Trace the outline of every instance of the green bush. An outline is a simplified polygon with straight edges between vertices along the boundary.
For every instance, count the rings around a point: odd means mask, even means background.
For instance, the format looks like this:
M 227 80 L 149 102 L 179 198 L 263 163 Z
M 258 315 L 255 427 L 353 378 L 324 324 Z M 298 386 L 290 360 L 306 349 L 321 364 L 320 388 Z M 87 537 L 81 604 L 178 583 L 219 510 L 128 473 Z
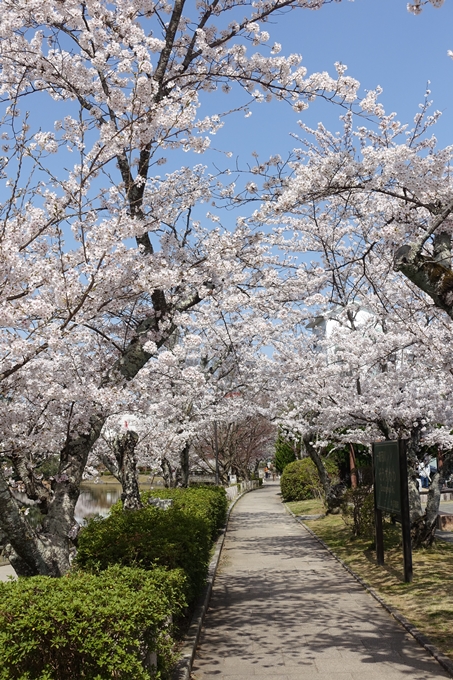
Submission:
M 301 460 L 296 460 L 287 464 L 282 474 L 280 483 L 282 496 L 285 502 L 306 500 L 316 497 L 321 497 L 322 493 L 322 489 L 316 467 L 310 458 L 305 458 Z
M 374 507 L 374 498 L 373 487 L 369 485 L 367 486 L 360 486 L 355 489 L 349 489 L 344 496 L 342 500 L 341 511 L 343 519 L 348 526 L 351 526 L 353 535 L 369 538 L 372 538 L 374 534 L 375 518 Z
M 81 572 L 72 573 L 59 579 L 40 576 L 0 584 L 0 680 L 64 680 L 80 678 L 88 680 L 148 680 L 152 678 L 167 678 L 174 661 L 171 616 L 178 613 L 185 604 L 183 592 L 185 576 L 181 572 L 159 569 L 149 572 L 138 569 L 113 567 L 97 575 Z
M 105 569 L 114 564 L 152 569 L 157 565 L 171 569 L 181 568 L 187 576 L 187 594 L 190 601 L 196 598 L 204 585 L 209 562 L 211 542 L 211 525 L 205 518 L 182 510 L 174 505 L 165 511 L 150 505 L 139 510 L 125 512 L 117 505 L 107 518 L 94 517 L 79 534 L 78 549 L 76 561 L 80 568 L 94 572 Z
M 313 498 L 321 498 L 323 495 L 323 490 L 316 466 L 310 458 L 294 461 L 286 466 L 281 477 L 280 481 L 282 497 L 285 502 L 307 500 Z M 333 482 L 337 481 L 338 475 L 338 470 L 336 464 L 327 458 L 324 462 L 327 472 Z
M 58 474 L 60 463 L 60 455 L 52 455 L 47 458 L 38 465 L 36 469 L 39 474 L 43 475 L 45 479 L 49 479 L 50 477 Z
M 196 487 L 169 489 L 155 489 L 150 491 L 146 491 L 141 494 L 142 502 L 146 505 L 147 499 L 151 497 L 167 499 L 172 499 L 174 506 L 189 515 L 195 516 L 203 519 L 209 524 L 211 539 L 214 541 L 225 524 L 228 505 L 225 489 L 220 486 L 198 486 Z

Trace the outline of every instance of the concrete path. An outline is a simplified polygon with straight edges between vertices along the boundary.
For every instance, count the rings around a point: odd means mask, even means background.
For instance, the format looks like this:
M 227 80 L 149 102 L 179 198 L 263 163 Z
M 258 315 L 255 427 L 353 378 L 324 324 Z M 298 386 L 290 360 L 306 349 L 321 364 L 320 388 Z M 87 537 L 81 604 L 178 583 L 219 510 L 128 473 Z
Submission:
M 16 579 L 17 577 L 16 573 L 14 569 L 10 564 L 5 564 L 7 565 L 1 565 L 0 568 L 0 581 L 6 581 L 10 580 L 10 578 Z
M 279 497 L 279 484 L 275 483 L 245 495 L 233 509 L 209 608 L 193 668 L 192 680 L 222 679 L 227 680 L 245 680 L 251 677 L 276 680 L 436 680 L 450 677 L 437 663 L 297 522 L 285 512 Z

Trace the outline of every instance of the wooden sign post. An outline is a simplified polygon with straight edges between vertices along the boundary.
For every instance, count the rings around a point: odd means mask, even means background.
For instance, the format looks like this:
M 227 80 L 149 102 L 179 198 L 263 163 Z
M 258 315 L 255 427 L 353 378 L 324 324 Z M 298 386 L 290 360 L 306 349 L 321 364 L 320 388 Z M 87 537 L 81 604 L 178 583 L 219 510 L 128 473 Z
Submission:
M 379 442 L 373 444 L 373 463 L 375 514 L 376 544 L 376 555 L 378 564 L 384 565 L 384 551 L 382 517 L 383 512 L 393 515 L 401 523 L 402 529 L 404 564 L 404 582 L 411 582 L 413 577 L 409 505 L 406 447 L 405 440 Z

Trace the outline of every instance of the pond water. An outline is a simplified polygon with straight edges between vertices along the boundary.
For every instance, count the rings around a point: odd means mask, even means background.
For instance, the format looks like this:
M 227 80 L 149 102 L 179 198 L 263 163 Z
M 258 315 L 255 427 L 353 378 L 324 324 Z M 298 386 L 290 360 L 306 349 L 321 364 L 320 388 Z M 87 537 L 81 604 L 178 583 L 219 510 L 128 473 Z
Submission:
M 83 524 L 85 519 L 96 515 L 107 516 L 111 506 L 120 499 L 122 490 L 121 485 L 117 482 L 110 479 L 107 481 L 101 479 L 98 483 L 83 482 L 81 486 L 81 490 L 75 510 L 75 519 L 79 524 Z M 163 488 L 163 481 L 159 478 L 152 479 L 148 476 L 140 475 L 140 489 L 145 490 L 155 488 Z M 10 563 L 0 555 L 0 567 L 4 568 Z M 17 493 L 15 495 L 24 502 L 28 499 L 25 494 Z M 3 575 L 0 570 L 0 580 L 6 580 L 7 576 L 7 571 Z
M 78 523 L 82 524 L 83 520 L 96 515 L 107 516 L 111 506 L 119 500 L 121 496 L 122 490 L 121 486 L 118 482 L 110 480 L 107 482 L 101 480 L 97 483 L 83 482 L 81 486 L 81 490 L 75 510 L 75 518 Z M 149 477 L 140 482 L 140 489 L 145 490 L 163 486 L 160 479 L 154 479 L 151 484 L 151 480 Z

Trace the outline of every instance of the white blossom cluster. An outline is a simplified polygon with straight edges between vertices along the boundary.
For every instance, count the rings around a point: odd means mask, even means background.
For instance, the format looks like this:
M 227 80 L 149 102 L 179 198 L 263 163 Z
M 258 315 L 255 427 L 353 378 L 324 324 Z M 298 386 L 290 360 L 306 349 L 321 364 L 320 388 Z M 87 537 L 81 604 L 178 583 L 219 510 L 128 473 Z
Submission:
M 451 237 L 453 224 L 452 147 L 438 150 L 431 130 L 440 113 L 429 114 L 429 94 L 410 129 L 382 109 L 379 87 L 358 98 L 359 84 L 339 62 L 330 73 L 308 73 L 299 54 L 287 55 L 266 29 L 269 16 L 290 8 L 320 9 L 324 0 L 218 0 L 189 6 L 175 0 L 0 0 L 0 92 L 2 156 L 0 160 L 0 433 L 0 534 L 17 527 L 10 553 L 24 555 L 32 572 L 48 564 L 52 576 L 66 572 L 74 533 L 74 508 L 83 474 L 116 464 L 117 448 L 126 432 L 133 432 L 134 460 L 157 471 L 178 466 L 186 448 L 205 441 L 215 422 L 226 431 L 241 422 L 277 422 L 322 444 L 329 441 L 368 443 L 377 437 L 421 434 L 428 445 L 451 446 L 451 319 L 453 315 L 453 275 L 451 271 Z M 288 160 L 276 154 L 264 161 L 256 155 L 247 170 L 233 164 L 222 170 L 190 161 L 192 153 L 204 154 L 227 121 L 227 113 L 205 108 L 207 93 L 239 91 L 245 97 L 231 108 L 251 115 L 254 106 L 276 98 L 302 113 L 317 97 L 342 106 L 343 135 L 333 134 L 321 124 L 313 130 L 300 121 L 298 146 Z M 18 477 L 29 500 L 43 509 L 43 532 L 30 526 L 10 485 Z M 40 471 L 43 462 L 56 458 L 58 470 L 48 481 Z M 324 318 L 330 321 L 330 333 L 319 333 Z M 252 448 L 251 465 L 264 453 Z

